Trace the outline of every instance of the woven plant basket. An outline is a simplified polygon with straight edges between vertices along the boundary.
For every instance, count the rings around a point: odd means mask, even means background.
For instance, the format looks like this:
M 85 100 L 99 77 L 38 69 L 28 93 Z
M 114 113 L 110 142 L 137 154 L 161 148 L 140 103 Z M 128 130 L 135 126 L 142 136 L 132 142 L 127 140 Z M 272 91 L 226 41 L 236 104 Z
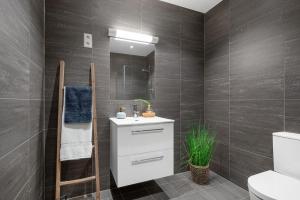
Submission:
M 190 163 L 190 168 L 192 179 L 195 183 L 202 185 L 208 184 L 209 180 L 209 165 L 202 167 L 204 166 L 195 166 L 191 164 Z

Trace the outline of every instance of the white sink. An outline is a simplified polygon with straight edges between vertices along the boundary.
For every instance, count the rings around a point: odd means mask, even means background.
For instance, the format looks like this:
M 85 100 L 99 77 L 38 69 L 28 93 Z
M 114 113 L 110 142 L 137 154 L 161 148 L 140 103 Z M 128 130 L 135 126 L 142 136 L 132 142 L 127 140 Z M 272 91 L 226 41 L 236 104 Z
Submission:
M 140 117 L 136 118 L 130 117 L 128 117 L 124 119 L 110 118 L 111 121 L 118 126 L 122 126 L 137 125 L 153 124 L 156 123 L 167 123 L 174 122 L 174 120 L 158 117 L 148 117 L 150 118 Z

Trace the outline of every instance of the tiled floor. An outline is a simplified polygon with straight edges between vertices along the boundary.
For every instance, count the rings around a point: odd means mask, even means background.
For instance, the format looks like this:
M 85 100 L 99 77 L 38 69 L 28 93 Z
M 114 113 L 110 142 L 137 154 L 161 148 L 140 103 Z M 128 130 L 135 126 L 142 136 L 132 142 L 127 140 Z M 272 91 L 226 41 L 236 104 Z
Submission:
M 101 200 L 165 200 L 169 199 L 176 200 L 249 200 L 248 192 L 222 177 L 212 172 L 211 171 L 210 178 L 210 182 L 208 185 L 202 186 L 196 184 L 192 182 L 189 172 L 185 172 L 177 175 L 143 183 L 129 186 L 121 188 L 117 188 L 110 190 L 106 190 L 101 192 Z M 95 198 L 92 196 L 88 196 L 86 197 L 80 197 L 74 198 L 71 200 L 92 200 Z

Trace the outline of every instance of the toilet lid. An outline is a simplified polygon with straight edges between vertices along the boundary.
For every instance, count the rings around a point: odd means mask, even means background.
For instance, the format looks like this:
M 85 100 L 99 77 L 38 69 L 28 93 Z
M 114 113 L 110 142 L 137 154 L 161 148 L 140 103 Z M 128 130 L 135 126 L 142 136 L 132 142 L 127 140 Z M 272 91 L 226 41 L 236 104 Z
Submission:
M 248 183 L 249 191 L 253 193 L 260 198 L 266 200 L 299 200 L 300 198 L 300 180 L 295 179 L 278 173 L 273 171 L 268 171 L 252 176 L 248 178 Z

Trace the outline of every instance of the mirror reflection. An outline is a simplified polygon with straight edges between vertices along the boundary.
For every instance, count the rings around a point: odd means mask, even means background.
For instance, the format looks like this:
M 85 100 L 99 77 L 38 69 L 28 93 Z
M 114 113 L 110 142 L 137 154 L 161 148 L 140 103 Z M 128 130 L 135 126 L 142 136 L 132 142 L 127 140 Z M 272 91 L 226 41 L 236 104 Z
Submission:
M 155 58 L 155 45 L 153 44 L 139 42 L 135 42 L 116 38 L 110 38 L 110 93 L 111 99 L 118 100 L 146 99 L 153 99 L 154 95 L 153 86 L 153 78 Z

